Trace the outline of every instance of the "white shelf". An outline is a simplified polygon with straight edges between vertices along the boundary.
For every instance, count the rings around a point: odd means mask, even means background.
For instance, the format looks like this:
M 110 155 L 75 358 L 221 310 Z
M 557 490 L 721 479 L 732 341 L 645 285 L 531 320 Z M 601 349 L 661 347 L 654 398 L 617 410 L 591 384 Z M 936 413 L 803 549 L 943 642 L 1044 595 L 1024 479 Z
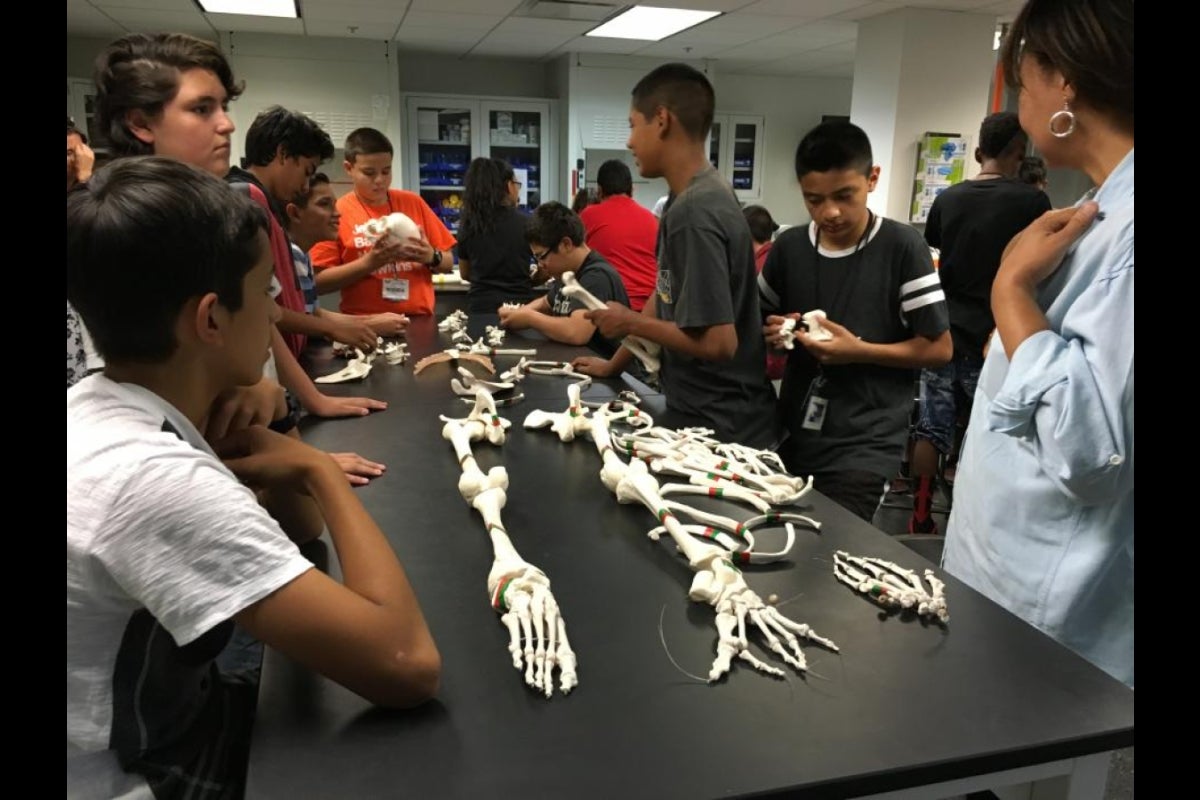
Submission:
M 757 140 L 752 137 L 750 138 L 736 138 L 735 141 L 737 143 L 753 143 Z
M 459 186 L 449 185 L 421 185 L 419 190 L 450 191 L 463 191 L 464 187 L 460 185 Z
M 419 139 L 418 144 L 443 145 L 447 145 L 465 147 L 470 147 L 470 141 L 447 141 L 437 140 Z
M 533 149 L 538 149 L 542 146 L 540 144 L 520 143 L 490 143 L 490 147 L 495 148 L 510 148 Z

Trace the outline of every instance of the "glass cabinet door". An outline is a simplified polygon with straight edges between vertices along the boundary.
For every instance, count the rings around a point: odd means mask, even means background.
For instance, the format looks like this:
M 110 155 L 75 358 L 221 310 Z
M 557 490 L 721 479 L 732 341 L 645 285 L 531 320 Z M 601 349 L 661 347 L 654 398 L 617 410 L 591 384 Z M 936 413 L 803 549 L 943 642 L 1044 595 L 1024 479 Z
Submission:
M 721 135 L 723 124 L 721 118 L 714 118 L 710 133 L 708 150 L 709 160 L 713 167 L 719 172 L 722 170 L 723 159 L 722 156 L 722 142 Z
M 463 186 L 467 169 L 477 150 L 474 133 L 476 113 L 468 102 L 450 99 L 409 98 L 409 164 L 407 186 L 420 195 L 451 232 L 456 234 L 463 203 Z
M 550 169 L 550 156 L 549 105 L 545 103 L 509 101 L 483 101 L 481 111 L 481 118 L 487 126 L 481 136 L 481 149 L 487 155 L 505 160 L 513 169 L 517 179 L 522 185 L 518 207 L 525 211 L 532 210 L 544 200 L 552 199 Z
M 730 181 L 739 198 L 744 199 L 758 199 L 761 195 L 762 117 L 734 117 L 730 120 L 733 136 L 730 172 Z

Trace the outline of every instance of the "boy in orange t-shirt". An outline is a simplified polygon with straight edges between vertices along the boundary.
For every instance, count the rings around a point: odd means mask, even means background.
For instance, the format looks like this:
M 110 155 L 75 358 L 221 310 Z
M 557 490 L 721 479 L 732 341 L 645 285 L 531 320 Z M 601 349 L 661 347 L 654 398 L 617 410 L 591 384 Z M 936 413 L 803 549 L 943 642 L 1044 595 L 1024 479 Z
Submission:
M 346 139 L 344 168 L 353 181 L 354 190 L 339 199 L 336 205 L 341 216 L 338 240 L 319 243 L 312 248 L 310 256 L 316 272 L 315 285 L 321 295 L 341 290 L 340 311 L 349 314 L 375 314 L 388 312 L 411 315 L 431 315 L 434 309 L 433 272 L 449 272 L 454 264 L 451 249 L 457 241 L 418 194 L 390 188 L 393 154 L 393 147 L 385 135 L 372 128 L 358 128 Z M 411 218 L 421 231 L 421 237 L 400 241 L 387 236 L 373 246 L 354 229 L 371 219 L 383 217 L 399 211 Z

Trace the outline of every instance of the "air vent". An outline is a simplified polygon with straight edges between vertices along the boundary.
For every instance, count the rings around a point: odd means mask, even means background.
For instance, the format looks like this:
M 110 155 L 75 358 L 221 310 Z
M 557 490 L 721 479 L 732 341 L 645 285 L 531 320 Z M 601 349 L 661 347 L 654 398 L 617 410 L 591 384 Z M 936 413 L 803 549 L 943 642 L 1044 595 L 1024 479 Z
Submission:
M 583 21 L 601 21 L 626 7 L 624 4 L 593 2 L 586 0 L 528 0 L 514 12 L 511 16 L 545 19 Z

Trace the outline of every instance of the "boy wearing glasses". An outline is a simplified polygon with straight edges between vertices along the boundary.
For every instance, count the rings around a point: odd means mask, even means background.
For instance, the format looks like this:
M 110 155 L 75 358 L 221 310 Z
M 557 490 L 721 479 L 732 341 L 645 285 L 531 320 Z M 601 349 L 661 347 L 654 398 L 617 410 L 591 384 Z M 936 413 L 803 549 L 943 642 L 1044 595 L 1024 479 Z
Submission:
M 526 238 L 539 265 L 552 279 L 546 294 L 525 305 L 499 308 L 501 326 L 510 329 L 533 328 L 552 340 L 573 345 L 584 345 L 608 359 L 617 351 L 620 342 L 604 337 L 588 317 L 586 309 L 580 300 L 568 297 L 561 292 L 561 275 L 569 271 L 574 272 L 577 281 L 600 300 L 628 305 L 629 300 L 619 274 L 606 260 L 584 243 L 585 235 L 583 223 L 575 212 L 558 202 L 548 202 L 540 205 L 531 216 L 526 231 Z

